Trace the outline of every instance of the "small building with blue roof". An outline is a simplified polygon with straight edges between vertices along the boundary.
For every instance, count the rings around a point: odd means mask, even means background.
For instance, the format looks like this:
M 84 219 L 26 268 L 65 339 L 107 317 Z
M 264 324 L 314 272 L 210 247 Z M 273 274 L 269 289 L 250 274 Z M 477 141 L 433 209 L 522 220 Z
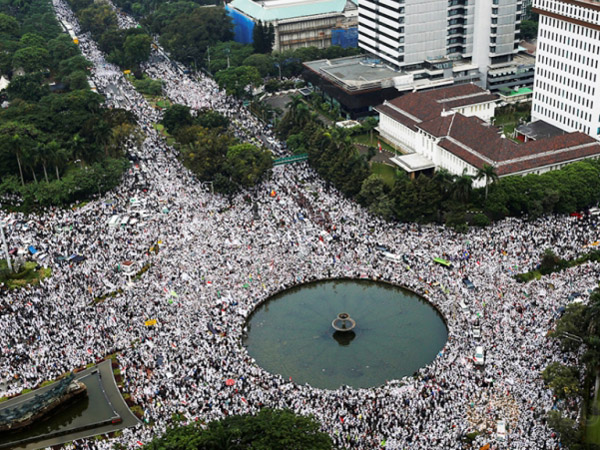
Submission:
M 290 50 L 302 47 L 314 46 L 320 48 L 325 48 L 335 44 L 344 47 L 356 47 L 358 39 L 358 13 L 357 0 L 234 0 L 225 5 L 234 23 L 235 41 L 243 43 L 252 43 L 253 28 L 259 21 L 266 25 L 273 24 L 275 34 L 274 51 Z

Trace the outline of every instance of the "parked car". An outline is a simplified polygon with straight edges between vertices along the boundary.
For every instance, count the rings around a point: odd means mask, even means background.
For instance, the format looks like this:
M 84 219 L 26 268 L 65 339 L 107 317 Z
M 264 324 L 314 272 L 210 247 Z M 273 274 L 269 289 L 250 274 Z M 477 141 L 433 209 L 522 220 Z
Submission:
M 507 436 L 506 425 L 506 424 L 505 420 L 498 420 L 497 422 L 496 439 L 499 441 L 505 441 Z
M 484 350 L 482 346 L 477 346 L 475 350 L 475 353 L 473 358 L 474 362 L 475 365 L 479 366 L 483 366 L 485 362 L 485 354 Z
M 466 277 L 462 279 L 463 283 L 467 288 L 467 289 L 471 290 L 475 289 L 475 285 L 467 278 Z

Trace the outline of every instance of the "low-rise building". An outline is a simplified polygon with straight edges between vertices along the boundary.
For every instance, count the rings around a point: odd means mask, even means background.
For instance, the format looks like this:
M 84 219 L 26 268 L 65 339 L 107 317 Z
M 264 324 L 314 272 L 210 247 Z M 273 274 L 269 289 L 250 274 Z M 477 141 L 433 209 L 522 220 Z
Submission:
M 438 169 L 443 168 L 456 175 L 467 174 L 475 176 L 484 165 L 494 166 L 499 177 L 514 175 L 537 174 L 558 169 L 570 163 L 583 159 L 600 157 L 600 142 L 581 132 L 566 133 L 521 143 L 513 141 L 500 134 L 498 129 L 488 123 L 495 106 L 496 96 L 473 85 L 463 85 L 426 92 L 409 94 L 376 107 L 380 115 L 379 132 L 389 142 L 395 145 L 408 155 L 398 156 L 392 159 L 398 166 L 410 173 L 410 167 L 427 167 L 425 158 Z M 485 180 L 475 180 L 474 186 L 484 186 Z M 420 154 L 418 164 L 414 164 L 414 153 Z
M 358 40 L 358 8 L 356 3 L 350 0 L 233 0 L 225 6 L 233 20 L 235 40 L 242 43 L 252 43 L 253 28 L 258 22 L 262 22 L 265 26 L 273 25 L 275 37 L 273 51 L 281 51 L 310 46 L 321 48 L 326 48 L 332 45 L 339 45 L 343 47 L 356 47 Z
M 476 66 L 468 62 L 442 60 L 436 61 L 429 61 L 423 66 L 410 71 L 397 70 L 392 68 L 380 59 L 361 55 L 330 60 L 326 59 L 303 63 L 304 69 L 303 78 L 327 99 L 339 106 L 343 116 L 354 119 L 372 114 L 372 108 L 386 100 L 397 97 L 400 92 L 404 93 L 461 83 L 480 82 L 480 74 Z
M 493 117 L 498 97 L 484 90 L 473 84 L 465 84 L 427 91 L 410 93 L 385 102 L 374 109 L 380 114 L 378 130 L 381 137 L 391 145 L 407 153 L 419 152 L 417 150 L 421 144 L 416 128 L 420 124 L 430 122 L 457 112 L 467 116 L 476 116 L 487 123 Z

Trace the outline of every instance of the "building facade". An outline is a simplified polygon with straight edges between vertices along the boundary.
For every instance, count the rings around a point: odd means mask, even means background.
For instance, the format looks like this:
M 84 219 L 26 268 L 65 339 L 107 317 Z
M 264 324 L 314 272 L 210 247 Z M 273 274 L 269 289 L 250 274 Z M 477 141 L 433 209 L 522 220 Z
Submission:
M 532 120 L 541 120 L 567 131 L 579 131 L 600 140 L 600 2 L 589 0 L 534 0 L 532 11 L 540 15 L 534 90 L 532 109 Z
M 384 103 L 376 108 L 380 115 L 378 131 L 389 142 L 402 150 L 406 154 L 391 159 L 401 168 L 410 173 L 421 167 L 443 168 L 456 175 L 467 174 L 475 176 L 484 165 L 493 166 L 499 176 L 537 174 L 559 169 L 570 163 L 587 158 L 600 158 L 600 143 L 584 133 L 575 132 L 543 137 L 520 144 L 501 135 L 498 129 L 487 123 L 493 114 L 497 97 L 473 85 L 460 85 L 431 91 L 412 93 Z M 484 179 L 474 181 L 474 186 L 481 187 L 486 183 Z
M 252 43 L 252 30 L 256 23 L 261 22 L 266 25 L 273 24 L 275 34 L 274 51 L 282 51 L 311 46 L 326 48 L 332 45 L 340 45 L 344 47 L 357 47 L 358 6 L 351 0 L 265 0 L 261 1 L 247 0 L 234 0 L 225 6 L 233 20 L 235 40 L 242 43 Z
M 419 67 L 430 62 L 445 61 L 450 68 L 453 60 L 470 59 L 483 74 L 487 74 L 488 68 L 497 64 L 509 62 L 518 51 L 518 42 L 515 38 L 519 30 L 522 11 L 522 0 L 360 0 L 359 5 L 359 47 L 380 58 L 396 68 L 406 70 Z M 436 69 L 448 68 L 438 63 Z

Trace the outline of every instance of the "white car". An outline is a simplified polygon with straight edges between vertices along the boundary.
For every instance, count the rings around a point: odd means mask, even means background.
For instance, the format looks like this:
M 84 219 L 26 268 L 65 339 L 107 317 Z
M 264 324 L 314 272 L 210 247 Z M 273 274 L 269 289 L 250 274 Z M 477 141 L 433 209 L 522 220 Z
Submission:
M 507 434 L 506 429 L 506 424 L 505 420 L 498 420 L 497 423 L 496 439 L 499 441 L 505 441 L 506 439 Z
M 485 361 L 485 357 L 484 350 L 482 346 L 477 346 L 475 350 L 475 354 L 473 358 L 474 362 L 475 365 L 479 366 L 483 366 Z
M 473 338 L 478 339 L 482 338 L 481 337 L 481 328 L 477 325 L 475 325 L 472 330 Z

